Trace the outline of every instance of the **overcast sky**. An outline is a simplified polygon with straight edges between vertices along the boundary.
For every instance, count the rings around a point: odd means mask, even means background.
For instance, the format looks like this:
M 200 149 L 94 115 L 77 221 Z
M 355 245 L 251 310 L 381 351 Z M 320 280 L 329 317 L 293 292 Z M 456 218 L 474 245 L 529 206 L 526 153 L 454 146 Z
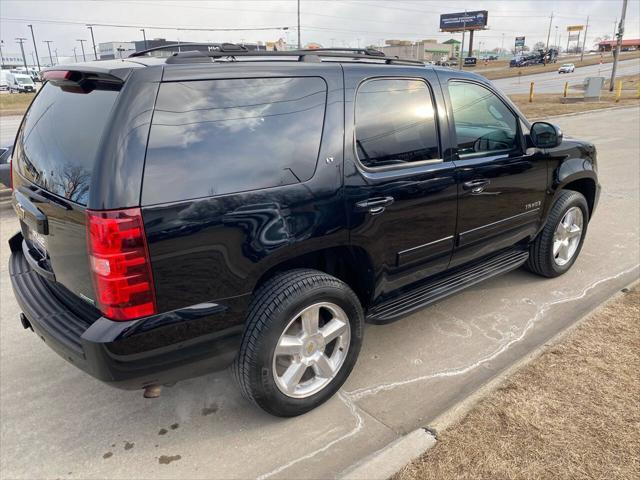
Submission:
M 28 57 L 34 49 L 27 23 L 33 24 L 40 56 L 46 56 L 46 46 L 42 41 L 51 39 L 60 56 L 71 55 L 74 46 L 80 46 L 76 39 L 86 39 L 85 48 L 90 48 L 90 33 L 84 24 L 110 24 L 131 25 L 125 28 L 94 26 L 95 42 L 142 40 L 140 28 L 145 27 L 147 38 L 160 37 L 184 41 L 249 42 L 277 40 L 280 36 L 295 44 L 296 40 L 296 0 L 231 1 L 141 0 L 119 1 L 0 0 L 0 34 L 5 52 L 19 52 L 15 37 L 26 37 L 25 49 Z M 525 35 L 527 45 L 546 40 L 550 13 L 554 13 L 550 43 L 554 43 L 557 25 L 562 45 L 566 46 L 566 25 L 585 24 L 589 15 L 588 49 L 598 37 L 613 34 L 615 21 L 620 15 L 623 0 L 565 0 L 553 1 L 531 0 L 478 1 L 380 0 L 343 0 L 329 1 L 301 0 L 301 30 L 303 43 L 316 42 L 326 46 L 362 46 L 379 43 L 385 39 L 418 39 L 433 38 L 443 41 L 453 36 L 439 31 L 439 14 L 459 11 L 488 10 L 488 31 L 476 33 L 476 47 L 481 40 L 482 47 L 489 49 L 501 46 L 503 40 L 505 48 L 511 48 L 516 35 Z M 640 0 L 629 0 L 624 38 L 640 38 Z M 211 29 L 234 28 L 265 28 L 286 26 L 291 30 L 256 30 L 235 32 L 175 30 L 175 26 Z

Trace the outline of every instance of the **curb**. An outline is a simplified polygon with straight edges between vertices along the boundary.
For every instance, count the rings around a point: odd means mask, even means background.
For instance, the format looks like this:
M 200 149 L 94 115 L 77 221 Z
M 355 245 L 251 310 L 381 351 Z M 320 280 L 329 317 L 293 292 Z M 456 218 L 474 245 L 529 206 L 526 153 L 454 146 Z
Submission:
M 546 117 L 533 117 L 527 120 L 534 121 L 545 119 L 549 119 L 575 116 L 611 111 L 615 110 L 628 109 L 637 109 L 639 106 L 627 105 L 625 106 L 617 106 L 597 109 L 587 110 L 579 112 L 575 112 L 564 114 L 557 115 Z
M 592 310 L 558 333 L 545 343 L 539 346 L 499 373 L 468 396 L 451 407 L 431 421 L 427 427 L 420 428 L 394 441 L 346 469 L 336 477 L 341 480 L 387 480 L 399 471 L 405 466 L 431 448 L 436 445 L 438 434 L 462 420 L 480 401 L 496 390 L 510 377 L 517 371 L 539 357 L 549 349 L 561 341 L 576 329 L 587 319 L 610 302 L 617 300 L 623 294 L 623 290 L 632 289 L 636 284 L 640 284 L 640 280 L 635 280 L 598 305 Z
M 341 473 L 338 478 L 342 480 L 358 480 L 362 479 L 371 480 L 387 480 L 407 464 L 414 460 L 436 444 L 436 437 L 430 432 L 423 428 L 419 428 L 396 440 L 379 450 L 366 457 L 362 460 Z

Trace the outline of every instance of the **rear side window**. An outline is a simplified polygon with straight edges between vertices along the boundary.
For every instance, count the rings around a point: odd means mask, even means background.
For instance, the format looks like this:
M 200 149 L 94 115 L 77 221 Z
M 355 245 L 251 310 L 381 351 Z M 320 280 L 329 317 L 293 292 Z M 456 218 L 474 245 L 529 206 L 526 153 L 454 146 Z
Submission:
M 146 159 L 143 186 L 143 203 L 150 204 L 225 194 L 303 182 L 311 178 L 316 166 L 323 126 L 327 89 L 323 79 L 314 77 L 299 78 L 270 78 L 215 80 L 166 83 L 161 85 L 154 113 Z
M 404 79 L 380 79 L 367 81 L 358 90 L 356 98 L 356 147 L 359 160 L 366 167 L 371 168 L 406 164 L 439 158 L 438 139 L 434 108 L 428 85 L 423 80 Z
M 46 82 L 34 101 L 25 117 L 18 137 L 14 154 L 14 167 L 24 177 L 48 191 L 82 205 L 87 204 L 92 173 L 100 142 L 119 91 L 97 89 L 87 93 L 76 93 L 64 91 L 58 87 Z

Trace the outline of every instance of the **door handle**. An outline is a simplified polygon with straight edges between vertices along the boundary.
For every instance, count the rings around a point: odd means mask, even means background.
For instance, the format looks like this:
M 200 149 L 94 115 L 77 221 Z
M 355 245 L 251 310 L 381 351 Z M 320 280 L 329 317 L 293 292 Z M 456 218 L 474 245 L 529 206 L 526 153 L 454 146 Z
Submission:
M 390 205 L 394 202 L 394 198 L 390 196 L 385 197 L 376 197 L 372 198 L 362 201 L 356 203 L 357 210 L 362 211 L 366 210 L 372 215 L 376 215 L 382 213 L 386 207 Z
M 479 180 L 474 180 L 462 183 L 465 190 L 470 190 L 472 194 L 477 194 L 483 192 L 486 187 L 490 184 L 490 180 L 484 179 L 477 179 Z

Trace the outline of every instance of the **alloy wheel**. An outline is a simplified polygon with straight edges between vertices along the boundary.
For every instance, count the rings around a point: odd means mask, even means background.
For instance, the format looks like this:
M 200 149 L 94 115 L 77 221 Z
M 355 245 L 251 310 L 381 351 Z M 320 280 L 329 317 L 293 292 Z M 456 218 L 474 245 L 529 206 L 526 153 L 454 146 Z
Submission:
M 307 307 L 292 318 L 279 338 L 274 351 L 272 369 L 276 385 L 283 394 L 293 398 L 306 398 L 318 392 L 328 385 L 336 376 L 344 363 L 350 346 L 351 332 L 349 320 L 343 309 L 334 303 L 322 302 Z
M 572 260 L 579 246 L 583 231 L 584 217 L 581 209 L 574 206 L 567 210 L 555 230 L 553 240 L 553 255 L 555 263 L 562 267 Z

